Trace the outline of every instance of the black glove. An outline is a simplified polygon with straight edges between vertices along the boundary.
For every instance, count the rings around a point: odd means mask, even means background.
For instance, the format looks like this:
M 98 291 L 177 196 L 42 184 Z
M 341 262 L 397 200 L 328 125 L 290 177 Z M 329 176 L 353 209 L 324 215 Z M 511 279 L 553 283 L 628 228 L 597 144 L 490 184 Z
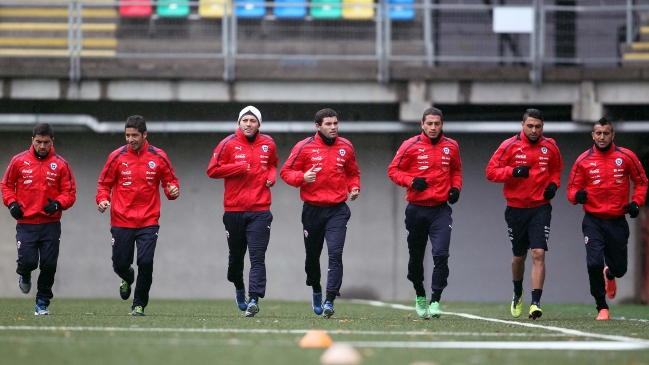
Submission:
M 451 204 L 455 204 L 459 199 L 460 195 L 460 191 L 458 188 L 454 187 L 450 188 L 452 189 L 449 189 L 448 203 Z
M 425 178 L 419 177 L 415 177 L 412 182 L 412 188 L 416 189 L 414 190 L 422 191 L 426 190 L 428 187 L 428 183 L 427 183 Z
M 44 212 L 48 214 L 49 215 L 51 215 L 62 209 L 60 202 L 56 200 L 52 200 L 51 198 L 48 198 L 48 204 L 43 207 Z
M 520 177 L 527 178 L 529 177 L 529 171 L 531 167 L 532 166 L 515 166 L 513 170 L 513 174 L 512 172 L 513 177 L 518 178 Z
M 22 219 L 24 214 L 20 207 L 22 207 L 22 205 L 16 202 L 12 202 L 8 207 L 11 214 L 13 218 L 17 220 Z
M 636 202 L 632 201 L 632 202 L 624 206 L 623 209 L 626 209 L 629 214 L 631 218 L 636 218 L 639 214 L 639 206 Z
M 585 204 L 588 200 L 588 198 L 586 190 L 579 190 L 575 195 L 575 199 L 577 203 L 581 204 Z
M 553 182 L 551 182 L 545 189 L 543 196 L 545 200 L 550 200 L 554 198 L 557 190 L 558 189 L 557 185 Z

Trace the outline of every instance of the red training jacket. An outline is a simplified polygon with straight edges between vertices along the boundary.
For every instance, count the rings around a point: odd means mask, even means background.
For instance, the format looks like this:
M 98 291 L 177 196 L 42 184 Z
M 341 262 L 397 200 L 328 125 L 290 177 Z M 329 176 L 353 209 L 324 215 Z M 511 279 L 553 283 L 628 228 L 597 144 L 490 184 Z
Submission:
M 576 206 L 575 196 L 578 190 L 586 189 L 588 200 L 583 206 L 583 210 L 600 218 L 609 219 L 620 217 L 627 213 L 622 207 L 629 203 L 630 179 L 634 184 L 632 200 L 640 206 L 644 205 L 648 186 L 646 174 L 636 155 L 630 150 L 612 144 L 611 148 L 605 152 L 600 151 L 594 146 L 579 156 L 574 164 L 570 174 L 570 178 L 567 190 L 568 200 Z
M 280 177 L 289 185 L 300 188 L 300 196 L 303 201 L 316 206 L 328 207 L 346 201 L 348 197 L 347 193 L 355 189 L 360 190 L 360 173 L 352 144 L 347 140 L 338 135 L 332 147 L 325 144 L 317 132 L 315 136 L 304 139 L 296 144 L 287 160 L 280 170 Z M 303 174 L 315 166 L 316 180 L 310 184 L 304 181 Z
M 503 192 L 508 206 L 519 208 L 532 208 L 551 202 L 543 197 L 545 189 L 552 181 L 560 188 L 560 179 L 563 166 L 563 161 L 558 147 L 553 139 L 541 135 L 536 143 L 531 143 L 522 131 L 521 133 L 506 140 L 502 143 L 491 158 L 486 168 L 486 178 L 492 182 L 504 182 Z M 531 166 L 528 178 L 512 177 L 513 169 L 517 166 Z
M 410 203 L 425 206 L 435 206 L 447 202 L 450 188 L 455 187 L 461 191 L 462 185 L 462 166 L 459 149 L 457 142 L 442 135 L 439 141 L 433 145 L 429 137 L 423 131 L 421 135 L 415 136 L 405 141 L 401 146 L 388 168 L 388 177 L 398 185 L 406 188 L 406 200 Z M 421 192 L 411 187 L 414 177 L 425 177 L 429 187 Z
M 17 221 L 18 224 L 39 224 L 55 222 L 59 222 L 62 216 L 62 210 L 51 215 L 47 215 L 42 208 L 49 203 L 48 198 L 59 201 L 63 210 L 69 209 L 76 202 L 76 185 L 73 173 L 68 163 L 52 149 L 46 157 L 42 159 L 37 158 L 33 146 L 28 150 L 13 157 L 7 169 L 1 184 L 3 203 L 7 207 L 14 202 L 22 203 L 23 218 Z
M 224 195 L 223 202 L 225 211 L 241 212 L 246 211 L 258 211 L 269 210 L 272 201 L 270 188 L 265 185 L 267 180 L 274 184 L 276 180 L 276 174 L 278 163 L 275 143 L 270 136 L 257 133 L 255 141 L 250 143 L 238 127 L 236 132 L 223 140 L 219 144 L 215 149 L 207 170 L 207 175 L 211 178 L 217 179 L 224 178 Z M 249 163 L 250 171 L 246 170 Z
M 139 228 L 156 225 L 160 216 L 160 196 L 159 189 L 161 182 L 165 194 L 169 200 L 177 199 L 169 195 L 167 184 L 180 188 L 179 183 L 172 166 L 164 151 L 151 145 L 145 140 L 143 146 L 137 151 L 131 149 L 128 145 L 118 148 L 110 154 L 99 178 L 96 199 L 97 204 L 105 200 L 110 202 L 111 226 L 126 228 Z

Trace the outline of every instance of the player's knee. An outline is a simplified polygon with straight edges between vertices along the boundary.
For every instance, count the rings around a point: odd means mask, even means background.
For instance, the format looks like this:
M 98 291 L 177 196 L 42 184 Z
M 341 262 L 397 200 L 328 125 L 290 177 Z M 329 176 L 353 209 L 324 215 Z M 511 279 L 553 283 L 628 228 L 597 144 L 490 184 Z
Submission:
M 41 263 L 40 267 L 40 271 L 45 273 L 52 274 L 56 272 L 57 265 L 55 264 L 57 263 Z
M 38 260 L 34 259 L 29 259 L 31 260 L 20 260 L 19 265 L 19 266 L 22 270 L 23 271 L 28 271 L 30 272 L 36 270 L 38 267 Z
M 141 273 L 152 273 L 153 271 L 153 261 L 151 260 L 142 260 L 144 261 L 138 263 L 138 272 Z
M 622 277 L 626 274 L 627 270 L 627 269 L 626 265 L 625 267 L 618 267 L 614 268 L 610 267 L 609 268 L 610 273 L 617 278 L 621 278 Z

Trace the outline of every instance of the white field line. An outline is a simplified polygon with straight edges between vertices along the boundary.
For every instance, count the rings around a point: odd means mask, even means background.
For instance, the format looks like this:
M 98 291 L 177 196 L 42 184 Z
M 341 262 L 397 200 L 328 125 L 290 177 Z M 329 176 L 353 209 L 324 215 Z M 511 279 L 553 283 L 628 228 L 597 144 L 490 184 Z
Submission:
M 358 341 L 356 342 L 344 342 L 355 347 L 364 348 L 374 347 L 377 348 L 433 348 L 456 349 L 501 349 L 524 350 L 631 350 L 644 350 L 649 349 L 649 342 L 630 342 L 608 341 L 560 341 L 526 342 L 479 341 L 461 342 L 457 341 L 441 342 L 404 342 Z
M 0 330 L 49 331 L 85 331 L 108 332 L 162 332 L 185 333 L 241 333 L 264 334 L 306 334 L 309 330 L 305 329 L 295 330 L 253 329 L 202 328 L 151 328 L 129 327 L 89 327 L 55 326 L 0 326 Z M 367 331 L 345 330 L 328 330 L 327 333 L 331 335 L 397 335 L 420 336 L 452 336 L 457 337 L 461 336 L 472 337 L 560 337 L 565 336 L 560 334 L 509 333 L 497 333 L 489 332 L 485 333 L 477 332 L 435 332 L 413 331 Z
M 626 318 L 624 317 L 612 317 L 611 319 L 615 320 L 624 321 L 631 321 L 645 323 L 649 323 L 649 320 L 645 319 Z
M 622 336 L 591 333 L 570 329 L 553 326 L 547 326 L 516 321 L 503 320 L 478 316 L 465 313 L 443 312 L 442 314 L 459 316 L 466 318 L 508 324 L 515 325 L 524 327 L 537 328 L 563 333 L 567 335 L 595 338 L 599 338 L 607 340 L 627 342 L 641 342 L 649 344 L 647 340 Z M 380 307 L 387 307 L 404 310 L 415 311 L 414 307 L 377 301 L 361 300 L 351 300 L 351 302 L 370 305 Z

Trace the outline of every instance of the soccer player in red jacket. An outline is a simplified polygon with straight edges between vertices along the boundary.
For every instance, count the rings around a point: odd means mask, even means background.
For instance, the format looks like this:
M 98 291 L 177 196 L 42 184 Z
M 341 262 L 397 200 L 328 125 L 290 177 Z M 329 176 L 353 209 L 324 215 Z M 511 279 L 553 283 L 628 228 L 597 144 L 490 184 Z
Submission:
M 636 156 L 631 150 L 613 144 L 615 134 L 612 124 L 603 117 L 595 124 L 591 135 L 596 144 L 578 157 L 571 171 L 567 191 L 569 201 L 573 204 L 583 204 L 584 215 L 582 227 L 587 255 L 587 264 L 591 294 L 595 299 L 598 312 L 597 320 L 609 320 L 610 316 L 605 297 L 615 298 L 617 287 L 615 279 L 623 277 L 627 270 L 629 228 L 625 216 L 628 212 L 631 218 L 637 218 L 641 206 L 645 204 L 648 182 L 644 169 Z M 629 203 L 630 181 L 633 181 L 633 193 Z
M 149 299 L 149 291 L 152 283 L 153 261 L 158 236 L 160 211 L 160 185 L 168 200 L 175 200 L 180 194 L 178 179 L 168 158 L 164 151 L 149 144 L 147 140 L 147 131 L 145 119 L 141 116 L 135 115 L 127 118 L 125 126 L 126 145 L 117 149 L 111 153 L 99 177 L 96 199 L 99 212 L 104 213 L 110 206 L 112 245 L 112 260 L 114 272 L 122 279 L 119 291 L 121 299 L 126 300 L 130 297 L 131 286 L 135 281 L 134 271 L 132 267 L 135 245 L 137 245 L 137 260 L 138 272 L 132 308 L 132 316 L 143 316 Z
M 543 316 L 540 303 L 545 277 L 545 252 L 548 248 L 547 243 L 549 237 L 552 207 L 550 201 L 555 195 L 560 183 L 563 161 L 559 150 L 554 140 L 543 136 L 543 115 L 538 109 L 527 109 L 523 116 L 522 132 L 504 141 L 491 158 L 486 169 L 486 176 L 489 181 L 504 183 L 503 191 L 507 204 L 505 215 L 513 256 L 511 265 L 514 288 L 514 294 L 510 309 L 512 316 L 518 318 L 522 313 L 523 290 L 522 285 L 528 248 L 531 249 L 533 264 L 531 276 L 532 299 L 528 318 L 535 319 Z
M 280 171 L 280 177 L 289 185 L 300 188 L 300 196 L 303 201 L 302 219 L 305 248 L 306 252 L 305 269 L 307 276 L 306 285 L 312 287 L 312 306 L 315 313 L 329 319 L 334 313 L 334 299 L 340 295 L 339 291 L 342 284 L 343 272 L 342 256 L 348 221 L 351 215 L 350 209 L 345 202 L 348 198 L 353 202 L 360 194 L 360 175 L 352 143 L 338 135 L 338 115 L 334 110 L 327 108 L 319 111 L 315 115 L 316 134 L 297 143 Z M 326 238 L 329 260 L 325 302 L 323 306 L 322 299 L 320 256 Z
M 223 218 L 229 250 L 227 279 L 235 285 L 235 299 L 239 309 L 245 312 L 246 317 L 253 317 L 259 310 L 259 299 L 265 297 L 266 281 L 265 255 L 268 245 L 273 217 L 270 211 L 271 199 L 271 187 L 275 184 L 278 161 L 275 144 L 271 137 L 259 133 L 262 117 L 260 111 L 253 106 L 247 106 L 239 112 L 238 127 L 235 133 L 223 139 L 215 149 L 206 174 L 213 179 L 224 179 L 224 213 Z M 246 301 L 243 272 L 246 250 L 248 250 L 251 265 L 249 273 L 249 300 Z
M 40 272 L 37 283 L 35 315 L 50 315 L 48 307 L 53 296 L 52 290 L 58 261 L 61 230 L 62 211 L 70 208 L 76 200 L 76 188 L 75 181 L 71 168 L 63 158 L 54 152 L 54 129 L 47 123 L 35 125 L 32 135 L 32 145 L 29 150 L 20 153 L 12 158 L 1 184 L 3 202 L 9 209 L 11 215 L 17 221 L 16 230 L 16 241 L 18 256 L 16 272 L 19 276 L 19 288 L 25 295 L 31 291 L 31 272 L 40 267 Z
M 413 284 L 416 294 L 416 311 L 420 318 L 440 317 L 441 313 L 439 302 L 449 275 L 448 261 L 452 224 L 452 210 L 449 205 L 458 202 L 462 185 L 462 167 L 458 143 L 443 135 L 443 116 L 441 110 L 433 107 L 424 111 L 421 123 L 422 133 L 405 141 L 399 149 L 388 169 L 389 178 L 398 185 L 406 188 L 406 199 L 409 203 L 406 209 L 405 220 L 409 253 L 408 278 Z M 434 266 L 432 277 L 430 306 L 428 305 L 424 285 L 424 260 L 427 242 L 430 237 Z

